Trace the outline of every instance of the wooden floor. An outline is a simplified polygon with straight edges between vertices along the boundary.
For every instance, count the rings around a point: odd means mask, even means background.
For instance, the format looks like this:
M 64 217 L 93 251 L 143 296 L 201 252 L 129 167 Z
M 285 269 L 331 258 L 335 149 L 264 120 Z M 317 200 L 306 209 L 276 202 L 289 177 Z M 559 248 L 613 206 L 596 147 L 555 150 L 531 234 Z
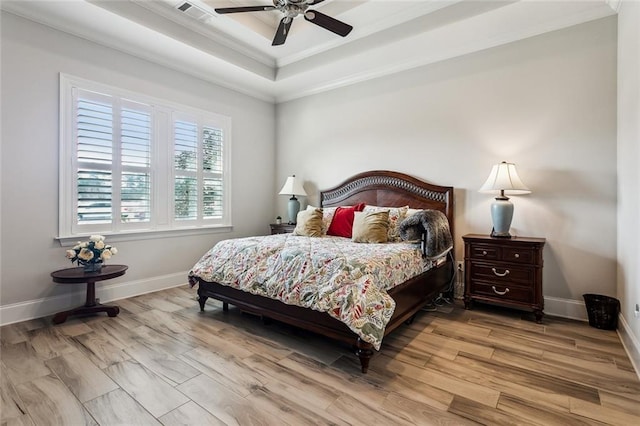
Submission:
M 599 424 L 640 425 L 640 383 L 615 332 L 595 329 L 583 323 L 547 317 L 541 326 L 520 313 L 481 306 L 471 312 L 448 304 L 434 312 L 421 312 L 411 326 L 403 326 L 386 339 L 380 352 L 373 357 L 369 374 L 361 375 L 356 357 L 343 345 L 275 323 L 266 326 L 260 319 L 231 309 L 225 315 L 218 302 L 209 300 L 205 314 L 199 313 L 194 291 L 185 286 L 116 302 L 122 310 L 116 319 L 101 315 L 73 319 L 53 327 L 49 317 L 1 327 L 1 425 L 161 424 L 228 425 L 377 424 L 385 425 L 436 424 L 533 424 L 546 425 Z

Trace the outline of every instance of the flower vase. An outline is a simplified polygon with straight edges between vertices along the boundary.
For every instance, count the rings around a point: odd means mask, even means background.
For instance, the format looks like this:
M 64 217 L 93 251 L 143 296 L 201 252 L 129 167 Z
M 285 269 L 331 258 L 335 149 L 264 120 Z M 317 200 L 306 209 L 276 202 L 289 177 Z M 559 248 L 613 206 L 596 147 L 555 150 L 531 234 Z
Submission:
M 102 263 L 101 262 L 97 262 L 95 263 L 87 263 L 83 264 L 83 268 L 84 272 L 100 272 L 102 267 Z

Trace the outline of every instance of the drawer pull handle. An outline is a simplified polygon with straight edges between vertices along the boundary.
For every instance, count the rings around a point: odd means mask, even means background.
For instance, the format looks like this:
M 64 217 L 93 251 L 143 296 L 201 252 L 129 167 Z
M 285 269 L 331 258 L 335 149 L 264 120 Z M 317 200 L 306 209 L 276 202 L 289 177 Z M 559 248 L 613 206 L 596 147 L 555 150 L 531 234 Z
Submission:
M 484 256 L 488 255 L 487 254 L 487 251 L 483 251 L 482 254 Z
M 515 258 L 519 258 L 520 256 L 517 252 L 514 256 Z
M 493 273 L 497 276 L 499 277 L 503 277 L 507 276 L 510 272 L 508 269 L 507 270 L 506 268 L 504 273 L 501 273 L 497 272 L 496 268 L 492 268 Z
M 493 291 L 497 294 L 503 296 L 501 295 L 505 295 L 509 292 L 509 288 L 506 288 L 505 291 L 501 292 L 497 290 L 495 286 L 492 286 Z

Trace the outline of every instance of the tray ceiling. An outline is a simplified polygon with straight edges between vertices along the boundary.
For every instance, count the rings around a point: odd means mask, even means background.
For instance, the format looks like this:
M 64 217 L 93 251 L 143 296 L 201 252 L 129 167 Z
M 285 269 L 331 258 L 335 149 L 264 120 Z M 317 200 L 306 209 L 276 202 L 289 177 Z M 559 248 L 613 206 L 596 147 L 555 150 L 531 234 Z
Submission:
M 453 0 L 328 0 L 310 7 L 353 26 L 353 30 L 345 39 L 304 20 L 302 16 L 295 18 L 284 46 L 270 46 L 282 14 L 278 10 L 220 15 L 213 8 L 272 4 L 271 0 L 186 0 L 191 6 L 183 13 L 185 0 L 82 0 L 44 1 L 2 0 L 2 9 L 46 25 L 187 73 L 265 100 L 281 102 L 439 61 L 614 14 L 618 2 L 610 0 L 567 0 L 563 1 L 533 0 L 509 1 Z

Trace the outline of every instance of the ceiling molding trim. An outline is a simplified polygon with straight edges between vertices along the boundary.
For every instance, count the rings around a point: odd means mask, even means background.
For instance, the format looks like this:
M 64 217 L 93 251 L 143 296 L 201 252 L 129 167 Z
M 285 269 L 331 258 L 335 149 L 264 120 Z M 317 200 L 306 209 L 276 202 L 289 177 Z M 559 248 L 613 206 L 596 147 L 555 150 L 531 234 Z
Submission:
M 605 0 L 608 5 L 614 12 L 619 13 L 621 5 L 621 4 L 623 0 Z
M 238 41 L 220 30 L 220 28 L 224 23 L 214 11 L 209 11 L 208 7 L 203 6 L 198 2 L 191 0 L 188 1 L 210 15 L 210 21 L 216 24 L 206 24 L 193 18 L 178 13 L 176 8 L 168 6 L 166 3 L 162 2 L 143 0 L 131 0 L 131 2 L 155 14 L 160 15 L 176 24 L 189 29 L 205 37 L 207 42 L 221 45 L 242 55 L 259 62 L 269 67 L 274 70 L 277 62 L 270 56 L 249 45 Z M 108 10 L 108 6 L 114 2 L 99 0 L 87 0 L 100 5 L 104 4 Z
M 275 102 L 274 82 L 209 54 L 121 17 L 106 10 L 86 2 L 4 2 L 0 3 L 3 13 L 10 13 L 48 27 L 165 67 L 252 97 L 269 102 Z M 75 25 L 73 19 L 94 22 L 110 22 L 108 28 L 95 26 L 91 28 Z M 123 34 L 131 30 L 131 25 L 135 26 L 137 39 L 134 41 L 123 38 Z M 62 4 L 70 4 L 71 8 L 63 8 Z M 39 8 L 33 8 L 34 3 Z M 168 50 L 173 53 L 167 55 Z
M 349 36 L 350 42 L 362 39 L 381 31 L 412 20 L 419 16 L 432 13 L 436 11 L 453 5 L 464 0 L 444 0 L 442 1 L 416 2 L 416 6 L 408 7 L 405 6 L 403 11 L 372 23 L 367 26 L 354 28 L 353 32 Z M 336 39 L 332 42 L 323 44 L 313 47 L 308 48 L 301 52 L 284 57 L 277 60 L 277 67 L 281 68 L 334 48 L 342 44 L 341 39 Z M 345 14 L 341 19 L 349 20 L 349 14 Z M 358 10 L 354 10 L 350 13 L 357 16 Z
M 340 48 L 283 68 L 281 75 L 259 72 L 246 64 L 253 60 L 245 56 L 245 61 L 230 61 L 214 53 L 216 49 L 205 50 L 191 45 L 188 40 L 178 40 L 161 32 L 159 28 L 151 29 L 141 23 L 86 1 L 1 1 L 0 7 L 6 11 L 64 32 L 195 77 L 219 86 L 268 102 L 284 102 L 445 60 L 615 14 L 612 4 L 620 7 L 620 0 L 576 1 L 517 1 L 456 20 L 451 19 L 446 25 L 429 27 L 422 31 L 412 30 L 402 38 L 402 33 L 396 34 L 395 40 L 387 43 L 366 43 L 365 36 L 354 45 L 346 44 Z M 455 9 L 465 4 L 451 0 Z M 159 14 L 155 19 L 168 19 Z M 133 6 L 143 10 L 135 1 Z
M 293 75 L 277 82 L 276 103 L 288 101 L 359 83 L 491 48 L 609 16 L 615 13 L 603 3 L 577 6 L 566 3 L 560 7 L 546 8 L 538 8 L 524 2 L 520 2 L 442 28 L 391 44 L 371 52 L 367 56 L 366 61 L 362 58 L 349 58 Z M 448 46 L 438 49 L 423 49 L 418 56 L 416 46 Z M 494 24 L 495 22 L 510 22 L 508 29 Z M 336 68 L 342 70 L 339 74 L 334 72 Z M 345 70 L 355 70 L 348 74 Z

